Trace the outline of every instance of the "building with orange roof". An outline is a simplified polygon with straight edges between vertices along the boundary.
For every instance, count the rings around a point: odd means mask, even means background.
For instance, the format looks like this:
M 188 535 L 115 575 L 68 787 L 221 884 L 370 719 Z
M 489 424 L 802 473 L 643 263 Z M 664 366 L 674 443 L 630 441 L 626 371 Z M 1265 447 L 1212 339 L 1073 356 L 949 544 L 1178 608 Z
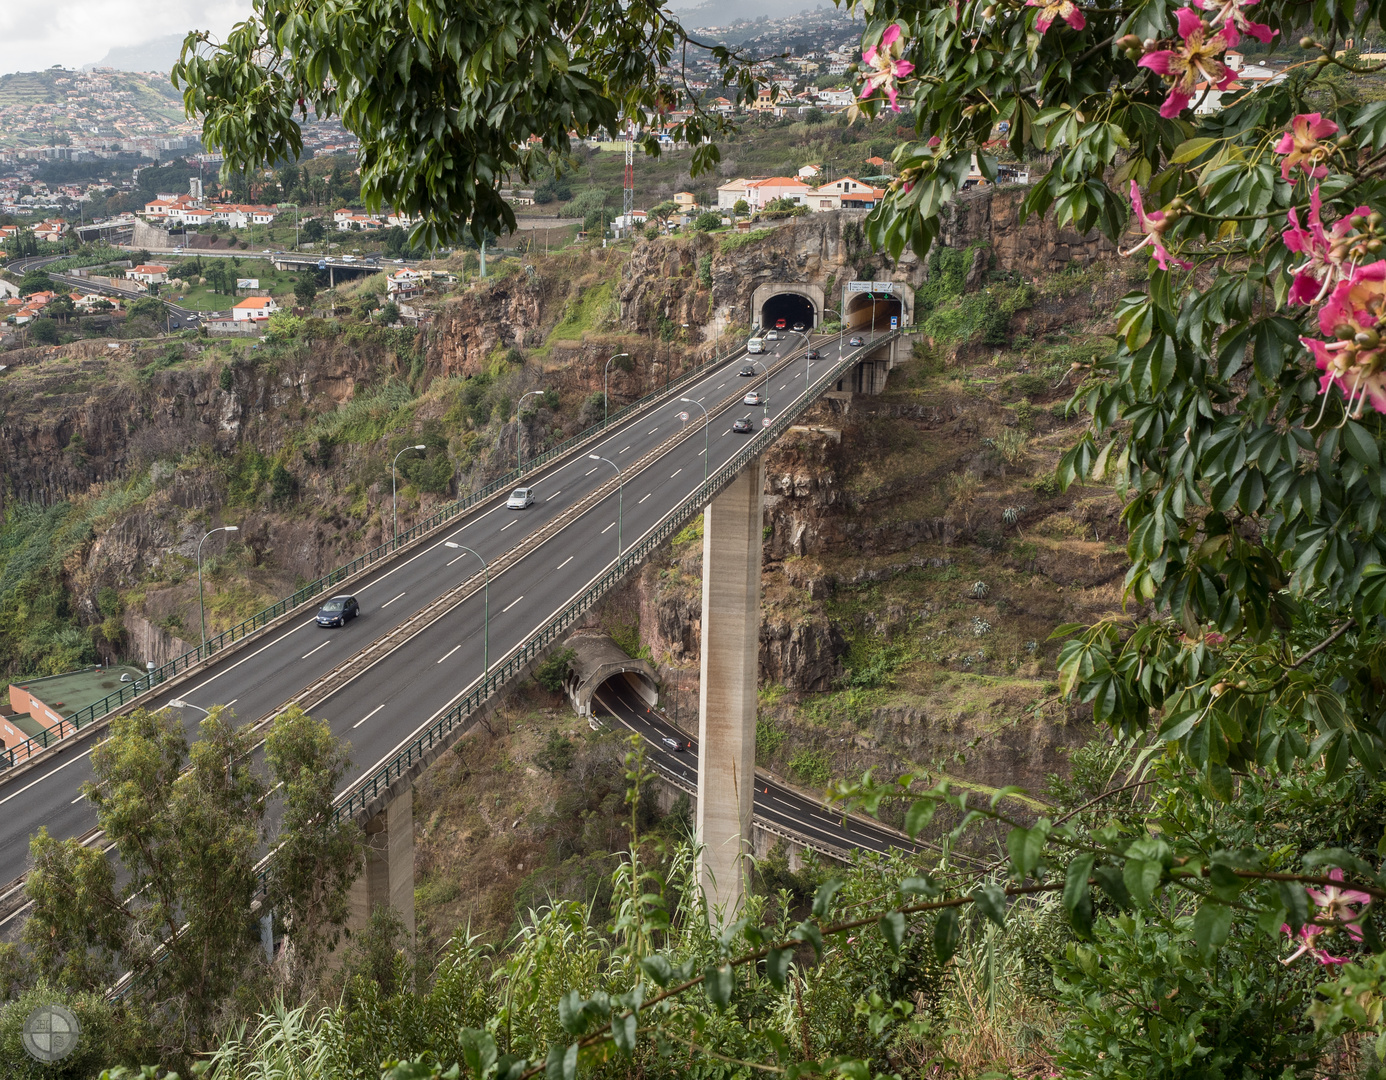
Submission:
M 271 314 L 280 309 L 272 297 L 261 296 L 243 298 L 233 307 L 232 312 L 233 321 L 238 322 L 267 320 Z

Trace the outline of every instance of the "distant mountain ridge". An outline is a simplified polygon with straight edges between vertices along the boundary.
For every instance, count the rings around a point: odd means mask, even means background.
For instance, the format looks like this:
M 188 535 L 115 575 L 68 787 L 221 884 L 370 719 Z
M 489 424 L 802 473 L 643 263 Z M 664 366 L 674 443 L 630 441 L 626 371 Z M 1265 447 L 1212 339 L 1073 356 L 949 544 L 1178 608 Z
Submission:
M 99 62 L 84 65 L 82 70 L 91 70 L 95 68 L 109 68 L 123 71 L 168 73 L 178 60 L 184 38 L 182 33 L 163 37 L 138 45 L 113 47 Z
M 755 20 L 761 18 L 776 19 L 822 8 L 833 9 L 833 5 L 825 0 L 700 0 L 677 0 L 671 6 L 686 27 L 693 29 L 709 26 L 725 26 L 737 21 Z

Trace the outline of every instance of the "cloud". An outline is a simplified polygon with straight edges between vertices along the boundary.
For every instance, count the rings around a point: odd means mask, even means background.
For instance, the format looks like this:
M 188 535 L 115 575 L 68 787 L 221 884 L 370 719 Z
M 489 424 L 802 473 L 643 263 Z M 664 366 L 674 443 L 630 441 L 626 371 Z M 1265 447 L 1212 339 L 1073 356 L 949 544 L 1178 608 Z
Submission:
M 58 64 L 74 68 L 101 60 L 112 48 L 138 45 L 193 29 L 208 29 L 220 35 L 253 12 L 250 0 L 37 0 L 2 0 L 0 10 L 0 73 L 40 70 Z

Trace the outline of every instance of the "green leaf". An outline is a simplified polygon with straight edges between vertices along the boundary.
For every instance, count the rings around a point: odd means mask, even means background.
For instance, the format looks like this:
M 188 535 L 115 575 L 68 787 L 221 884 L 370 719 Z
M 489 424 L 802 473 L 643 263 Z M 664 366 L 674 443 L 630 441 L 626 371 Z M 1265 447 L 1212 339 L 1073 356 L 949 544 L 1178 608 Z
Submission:
M 636 1048 L 638 1025 L 637 1016 L 631 1013 L 612 1017 L 611 1028 L 613 1040 L 620 1051 L 628 1055 L 633 1053 Z
M 1047 832 L 1039 827 L 1027 829 L 1017 826 L 1007 836 L 1007 846 L 1016 879 L 1022 880 L 1033 872 L 1038 865 L 1047 837 Z
M 816 892 L 812 907 L 812 914 L 819 918 L 826 917 L 831 908 L 834 896 L 843 887 L 843 880 L 834 877 L 828 879 L 821 884 Z
M 987 883 L 973 895 L 972 899 L 982 913 L 1000 928 L 1004 930 L 1007 899 L 1004 889 L 995 883 Z
M 898 955 L 903 941 L 906 928 L 906 919 L 903 913 L 898 911 L 891 911 L 881 916 L 878 922 L 879 927 L 892 953 Z
M 664 987 L 668 985 L 673 975 L 673 969 L 668 959 L 660 955 L 653 955 L 640 958 L 640 966 L 647 976 L 659 986 Z
M 1213 901 L 1206 901 L 1200 905 L 1194 919 L 1194 935 L 1196 944 L 1206 957 L 1227 942 L 1232 921 L 1232 908 L 1225 904 Z
M 706 967 L 704 973 L 704 986 L 709 1001 L 719 1009 L 725 1009 L 730 1002 L 734 986 L 734 972 L 732 966 L 728 963 L 719 965 L 711 964 Z
M 546 1080 L 574 1080 L 576 1075 L 579 1045 L 575 1042 L 565 1047 L 561 1044 L 550 1045 L 545 1067 Z
M 1302 926 L 1309 920 L 1310 902 L 1304 887 L 1299 882 L 1278 882 L 1278 889 L 1282 903 L 1286 911 L 1286 921 L 1294 932 L 1298 933 Z
M 941 910 L 935 922 L 933 943 L 936 958 L 940 964 L 946 963 L 955 953 L 960 941 L 960 919 L 958 909 L 954 907 Z
M 1185 141 L 1177 146 L 1174 153 L 1169 159 L 1171 164 L 1182 164 L 1192 161 L 1222 140 L 1211 138 L 1193 138 Z
M 907 877 L 901 881 L 899 887 L 900 893 L 904 896 L 918 895 L 933 896 L 937 895 L 940 889 L 929 877 Z
M 1129 858 L 1123 868 L 1122 879 L 1131 898 L 1137 906 L 1145 906 L 1149 904 L 1154 891 L 1161 879 L 1163 872 L 1163 865 L 1157 861 Z
M 1091 854 L 1082 854 L 1073 859 L 1066 870 L 1062 901 L 1074 928 L 1082 937 L 1090 936 L 1092 921 L 1092 902 L 1090 884 L 1095 857 Z
M 786 985 L 788 970 L 793 957 L 792 950 L 787 948 L 770 949 L 766 959 L 766 973 L 772 984 L 778 990 L 783 991 Z
M 558 1011 L 560 1023 L 564 1030 L 570 1034 L 577 1035 L 583 1034 L 588 1024 L 588 1015 L 585 1008 L 586 1004 L 577 990 L 573 990 L 562 996 L 558 1004 Z
M 1343 443 L 1351 456 L 1363 465 L 1372 468 L 1380 464 L 1380 455 L 1377 443 L 1364 426 L 1349 419 L 1343 427 Z
M 921 799 L 914 802 L 907 812 L 905 822 L 905 830 L 911 839 L 915 839 L 921 831 L 929 825 L 937 809 L 937 801 L 930 799 Z

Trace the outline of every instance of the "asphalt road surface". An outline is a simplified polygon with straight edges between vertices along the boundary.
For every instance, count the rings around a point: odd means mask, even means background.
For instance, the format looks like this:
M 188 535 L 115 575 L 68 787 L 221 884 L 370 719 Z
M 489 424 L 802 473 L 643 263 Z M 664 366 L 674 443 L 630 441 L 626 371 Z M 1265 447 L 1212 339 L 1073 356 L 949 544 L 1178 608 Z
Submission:
M 882 853 L 897 850 L 916 852 L 921 849 L 897 832 L 857 816 L 846 817 L 822 802 L 757 772 L 753 811 L 757 821 L 787 830 L 835 850 L 862 848 Z M 594 715 L 608 718 L 643 737 L 648 746 L 647 757 L 661 769 L 696 787 L 698 767 L 698 739 L 680 730 L 658 710 L 651 711 L 630 685 L 619 677 L 609 681 L 594 695 Z
M 421 547 L 380 568 L 353 587 L 363 614 L 343 628 L 319 629 L 312 611 L 208 665 L 191 680 L 145 700 L 154 709 L 180 698 L 202 708 L 229 704 L 243 722 L 264 718 L 321 676 L 482 568 L 473 555 L 443 546 L 446 541 L 467 544 L 491 562 L 615 475 L 611 465 L 581 455 L 525 481 L 538 489 L 535 505 L 520 511 L 507 510 L 503 502 L 465 517 Z M 482 674 L 484 592 L 479 590 L 396 651 L 380 659 L 311 710 L 352 745 L 348 785 L 374 769 L 468 691 Z M 492 664 L 523 642 L 587 588 L 617 559 L 618 494 L 615 490 L 489 582 L 489 652 Z M 29 839 L 41 824 L 59 838 L 85 835 L 96 826 L 95 813 L 78 788 L 92 776 L 89 753 L 102 734 L 72 738 L 53 759 L 0 784 L 0 882 L 16 878 L 27 869 Z M 704 439 L 698 431 L 639 472 L 624 477 L 620 531 L 624 548 L 630 547 L 703 482 Z M 676 413 L 698 408 L 671 400 L 618 425 L 589 449 L 624 467 L 669 438 L 683 423 Z M 707 435 L 712 471 L 729 460 L 748 436 L 731 432 L 733 417 L 777 416 L 805 386 L 806 366 L 801 357 L 769 381 L 768 407 L 738 407 L 717 418 Z M 765 377 L 738 377 L 745 358 L 738 353 L 684 389 L 684 395 L 711 406 L 765 388 Z M 802 334 L 768 346 L 768 365 L 802 347 Z M 823 369 L 838 358 L 836 338 L 817 342 Z M 204 714 L 185 708 L 184 721 L 191 735 Z

